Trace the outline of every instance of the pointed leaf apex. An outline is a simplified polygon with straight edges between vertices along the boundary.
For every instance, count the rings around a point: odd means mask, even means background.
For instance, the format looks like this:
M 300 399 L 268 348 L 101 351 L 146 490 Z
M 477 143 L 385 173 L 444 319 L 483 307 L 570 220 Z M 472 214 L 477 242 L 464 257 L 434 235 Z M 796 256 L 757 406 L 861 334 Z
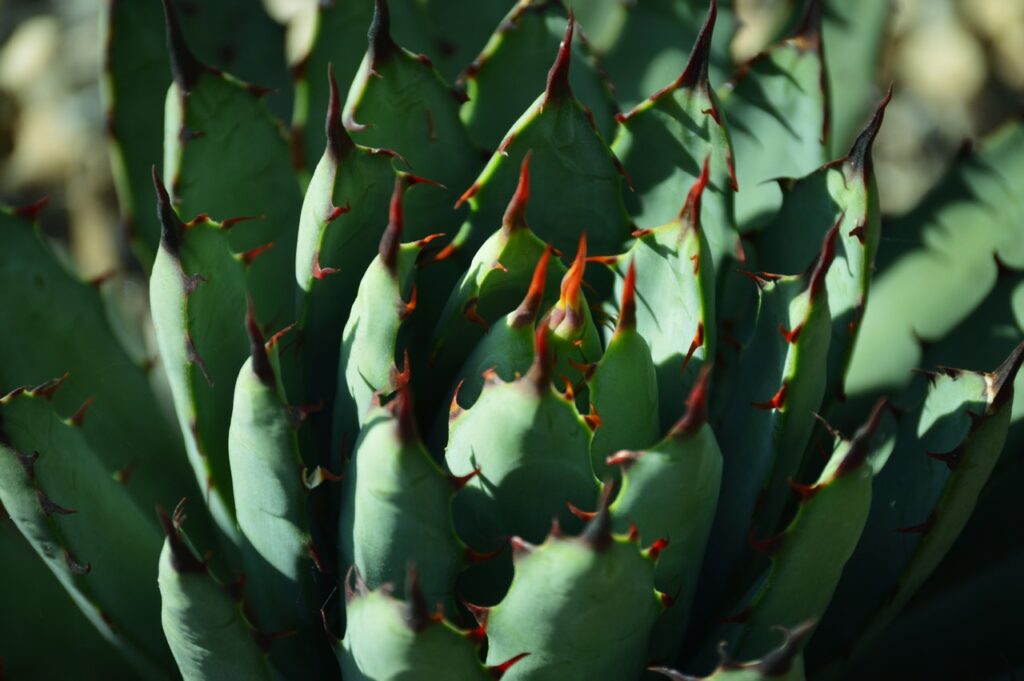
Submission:
M 669 437 L 676 438 L 688 438 L 695 434 L 708 421 L 708 398 L 709 380 L 712 366 L 707 363 L 701 370 L 696 382 L 693 386 L 687 400 L 688 411 L 673 427 L 669 432 Z
M 572 44 L 575 25 L 574 11 L 570 8 L 568 23 L 563 39 L 560 44 L 556 59 L 548 74 L 545 95 L 545 104 L 558 100 L 572 98 L 572 92 L 569 80 Z
M 607 479 L 603 485 L 600 493 L 596 515 L 586 525 L 581 535 L 581 539 L 588 544 L 596 551 L 601 551 L 607 548 L 612 542 L 612 532 L 610 506 L 615 492 L 616 484 L 613 479 Z
M 548 267 L 552 250 L 549 244 L 537 261 L 528 291 L 524 299 L 512 316 L 510 323 L 511 328 L 519 328 L 534 321 L 540 308 L 545 291 Z
M 527 227 L 526 216 L 526 210 L 530 194 L 530 178 L 529 165 L 533 150 L 529 150 L 524 156 L 521 164 L 519 180 L 516 190 L 504 214 L 502 226 L 508 232 Z
M 171 555 L 171 563 L 175 571 L 179 573 L 194 573 L 205 574 L 207 570 L 206 565 L 197 558 L 182 538 L 180 531 L 180 524 L 184 518 L 183 509 L 184 498 L 182 499 L 176 508 L 173 517 L 167 514 L 163 507 L 157 506 L 156 511 L 167 538 Z
M 854 434 L 850 442 L 848 450 L 836 472 L 837 477 L 856 469 L 867 459 L 871 451 L 870 442 L 879 427 L 883 410 L 887 403 L 886 398 L 880 398 L 875 404 L 866 421 Z
M 157 196 L 157 215 L 161 225 L 161 242 L 165 249 L 172 255 L 178 257 L 184 226 L 174 209 L 171 203 L 170 197 L 155 165 L 151 169 L 152 178 Z
M 206 68 L 191 52 L 184 37 L 177 15 L 170 0 L 163 0 L 166 29 L 166 39 L 173 78 L 183 92 L 189 92 L 198 79 L 200 72 Z
M 836 252 L 836 242 L 839 228 L 846 214 L 841 214 L 833 225 L 825 235 L 820 253 L 813 266 L 810 283 L 808 288 L 810 297 L 813 301 L 824 290 L 827 274 L 834 260 Z
M 404 221 L 402 199 L 403 199 L 404 183 L 401 177 L 397 177 L 395 183 L 395 187 L 391 198 L 389 210 L 389 222 L 380 242 L 379 252 L 384 264 L 390 272 L 395 273 L 397 266 L 397 256 L 401 241 Z
M 541 323 L 535 331 L 535 356 L 532 364 L 526 376 L 538 390 L 542 394 L 549 389 L 554 368 L 554 355 L 549 349 L 549 341 L 548 337 L 549 331 L 547 324 Z
M 374 70 L 379 61 L 389 58 L 398 49 L 390 34 L 390 11 L 386 0 L 375 0 L 374 14 L 367 34 L 369 46 L 370 67 Z
M 325 128 L 328 150 L 336 162 L 347 152 L 354 148 L 355 144 L 344 127 L 342 120 L 340 97 L 332 63 L 328 63 L 329 103 L 325 124 Z
M 893 93 L 893 84 L 890 83 L 887 93 L 879 103 L 871 119 L 859 134 L 845 159 L 845 163 L 854 169 L 863 173 L 867 176 L 871 175 L 873 170 L 872 155 L 872 147 L 883 121 L 885 112 Z
M 250 345 L 251 366 L 254 373 L 264 385 L 274 385 L 275 381 L 274 373 L 268 358 L 264 339 L 256 319 L 253 301 L 250 296 L 248 300 L 246 319 L 246 324 Z
M 1014 381 L 1024 361 L 1024 341 L 1018 345 L 995 371 L 986 375 L 987 394 L 989 405 L 988 411 L 991 413 L 998 409 L 1012 398 Z
M 691 52 L 686 68 L 675 83 L 677 87 L 694 88 L 700 86 L 708 86 L 708 71 L 713 33 L 717 17 L 717 0 L 712 0 L 706 18 Z

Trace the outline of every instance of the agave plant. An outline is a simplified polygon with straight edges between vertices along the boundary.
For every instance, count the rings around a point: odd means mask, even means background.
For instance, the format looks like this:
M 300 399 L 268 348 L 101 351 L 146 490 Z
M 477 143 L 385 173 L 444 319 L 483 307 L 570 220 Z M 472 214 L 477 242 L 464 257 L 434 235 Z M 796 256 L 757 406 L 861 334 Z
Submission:
M 34 225 L 39 205 L 0 212 L 0 281 L 8 330 L 0 339 L 0 484 L 7 577 L 0 586 L 12 626 L 0 649 L 11 674 L 54 676 L 88 665 L 105 677 L 423 679 L 743 679 L 882 678 L 900 668 L 898 647 L 975 674 L 999 673 L 1002 661 L 926 638 L 928 618 L 974 617 L 964 598 L 1021 601 L 1011 568 L 1022 565 L 1020 547 L 988 547 L 967 524 L 992 473 L 1015 480 L 1011 463 L 997 465 L 1013 420 L 1013 384 L 1024 355 L 1020 339 L 1021 198 L 1011 189 L 1024 164 L 1024 129 L 1013 124 L 981 144 L 916 211 L 883 229 L 871 153 L 892 89 L 870 111 L 871 77 L 888 4 L 809 0 L 779 42 L 737 67 L 729 59 L 732 6 L 712 0 L 562 1 L 340 0 L 319 8 L 312 44 L 287 81 L 280 26 L 241 3 L 108 0 L 105 90 L 114 167 L 126 233 L 148 278 L 152 326 L 139 333 L 113 307 L 112 280 L 82 281 Z M 37 587 L 39 558 L 59 581 Z M 985 511 L 1013 499 L 997 484 Z M 973 368 L 910 373 L 952 360 Z M 981 619 L 977 643 L 997 624 Z M 55 636 L 69 655 L 48 655 Z M 40 608 L 61 622 L 38 625 Z M 1024 663 L 1011 644 L 1006 664 Z

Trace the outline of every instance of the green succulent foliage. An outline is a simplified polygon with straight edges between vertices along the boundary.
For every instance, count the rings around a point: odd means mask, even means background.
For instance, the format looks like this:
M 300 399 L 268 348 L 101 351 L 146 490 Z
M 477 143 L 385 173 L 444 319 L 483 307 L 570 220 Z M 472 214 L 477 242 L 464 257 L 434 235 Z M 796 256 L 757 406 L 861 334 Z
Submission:
M 655 671 L 671 679 L 875 678 L 925 660 L 930 670 L 992 675 L 996 650 L 1010 667 L 1024 662 L 1012 639 L 1019 551 L 989 541 L 1014 504 L 1020 465 L 1001 451 L 1015 442 L 1013 388 L 1023 359 L 1019 180 L 1024 164 L 1022 125 L 1009 124 L 964 157 L 916 210 L 883 223 L 871 153 L 891 92 L 880 99 L 873 78 L 889 8 L 873 0 L 856 11 L 836 0 L 785 3 L 778 17 L 786 35 L 744 65 L 729 59 L 735 7 L 715 0 L 493 0 L 338 0 L 318 6 L 312 37 L 286 83 L 281 28 L 259 10 L 223 0 L 199 3 L 120 0 L 106 4 L 105 92 L 122 217 L 149 282 L 151 333 L 126 332 L 111 282 L 84 282 L 35 224 L 40 205 L 0 210 L 0 288 L 8 331 L 0 340 L 0 504 L 6 573 L 0 591 L 0 660 L 14 674 L 57 675 L 68 665 L 149 679 L 640 679 Z M 40 608 L 61 622 L 36 630 Z M 150 360 L 137 339 L 151 337 L 158 359 Z

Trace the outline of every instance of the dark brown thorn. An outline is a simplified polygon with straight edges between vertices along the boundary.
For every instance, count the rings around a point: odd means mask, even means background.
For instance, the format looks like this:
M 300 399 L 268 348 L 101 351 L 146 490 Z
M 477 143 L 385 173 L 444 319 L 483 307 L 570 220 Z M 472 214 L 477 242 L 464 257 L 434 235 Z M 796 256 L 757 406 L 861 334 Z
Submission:
M 315 280 L 322 280 L 341 271 L 337 268 L 329 267 L 322 267 L 320 263 L 320 252 L 318 249 L 314 254 L 312 264 L 312 269 L 311 273 Z
M 204 574 L 208 571 L 206 565 L 194 555 L 192 551 L 186 544 L 180 534 L 180 524 L 184 517 L 182 500 L 176 508 L 172 519 L 161 506 L 157 506 L 157 514 L 168 540 L 170 550 L 171 564 L 175 571 L 179 573 L 195 573 Z
M 891 82 L 886 94 L 878 105 L 871 119 L 857 137 L 845 159 L 845 163 L 849 165 L 854 169 L 863 173 L 867 176 L 871 175 L 873 170 L 872 157 L 872 147 L 883 121 L 886 108 L 891 100 L 894 86 Z
M 448 479 L 455 491 L 458 491 L 465 487 L 468 482 L 481 473 L 480 468 L 474 468 L 470 473 L 459 476 L 452 474 L 448 474 Z
M 281 340 L 284 336 L 296 327 L 297 322 L 293 322 L 271 336 L 269 340 L 266 341 L 265 346 L 267 350 L 274 348 Z
M 856 237 L 861 245 L 865 245 L 866 235 L 866 229 L 864 224 L 860 224 L 854 228 L 849 231 L 847 235 L 852 237 Z
M 133 461 L 128 463 L 118 470 L 114 472 L 113 478 L 122 485 L 128 485 L 137 467 L 137 461 Z
M 635 259 L 630 261 L 630 263 L 624 282 L 621 300 L 620 311 L 616 328 L 616 333 L 628 330 L 634 329 L 636 325 L 636 276 Z
M 897 529 L 896 531 L 903 534 L 927 534 L 935 524 L 936 518 L 934 510 L 923 523 L 915 525 L 902 527 Z
M 958 447 L 947 453 L 940 453 L 926 452 L 927 456 L 935 460 L 945 463 L 950 470 L 955 470 L 963 460 L 964 451 L 963 447 Z
M 514 536 L 509 539 L 509 545 L 511 548 L 514 559 L 531 554 L 536 548 L 534 545 L 517 536 Z
M 468 601 L 460 596 L 459 600 L 480 627 L 485 628 L 489 617 L 490 607 L 478 605 Z
M 197 367 L 200 371 L 210 388 L 214 388 L 214 381 L 202 357 L 199 353 L 195 345 L 190 333 L 186 332 L 185 338 L 186 354 L 186 359 L 188 363 Z
M 671 668 L 660 666 L 647 667 L 647 670 L 663 676 L 673 681 L 701 681 L 701 677 L 696 677 L 684 674 Z
M 847 440 L 843 433 L 833 426 L 822 416 L 816 412 L 812 412 L 812 416 L 818 421 L 835 440 Z
M 659 538 L 653 542 L 644 552 L 649 559 L 656 561 L 660 555 L 664 548 L 668 546 L 669 542 L 666 538 Z
M 690 189 L 684 204 L 679 214 L 679 219 L 688 221 L 688 226 L 700 232 L 700 220 L 702 196 L 709 182 L 709 168 L 710 156 L 706 156 L 700 174 Z
M 820 292 L 824 290 L 827 274 L 835 258 L 838 229 L 845 216 L 845 211 L 837 219 L 833 225 L 825 235 L 820 253 L 813 266 L 809 283 L 810 298 L 814 300 Z
M 64 383 L 70 376 L 70 372 L 66 372 L 59 378 L 51 379 L 32 388 L 29 392 L 34 396 L 39 396 L 49 401 L 52 400 L 54 394 Z
M 412 393 L 407 382 L 401 384 L 395 397 L 387 404 L 397 421 L 397 428 L 400 441 L 407 446 L 418 442 L 418 434 L 415 415 L 412 403 Z
M 717 0 L 712 0 L 710 4 L 706 18 L 692 49 L 684 71 L 676 81 L 675 86 L 693 88 L 700 86 L 706 87 L 708 83 L 708 71 L 713 33 L 717 15 Z
M 544 104 L 546 105 L 554 101 L 558 101 L 572 97 L 572 92 L 569 80 L 569 74 L 571 63 L 571 54 L 575 23 L 574 11 L 570 8 L 568 23 L 565 33 L 559 47 L 556 59 L 548 73 Z
M 535 355 L 532 365 L 525 376 L 538 390 L 542 394 L 548 390 L 551 383 L 554 366 L 554 353 L 549 350 L 548 336 L 549 332 L 547 324 L 541 323 L 535 333 Z
M 254 374 L 266 385 L 271 386 L 275 385 L 275 376 L 266 351 L 265 342 L 255 316 L 255 308 L 251 297 L 247 301 L 246 327 L 250 345 L 251 366 Z
M 460 197 L 455 204 L 454 207 L 456 209 L 460 208 L 463 204 L 477 194 L 481 186 L 475 181 Z
M 344 580 L 344 590 L 345 604 L 348 605 L 357 596 L 362 597 L 369 594 L 369 590 L 357 567 L 354 564 L 349 567 Z M 353 589 L 353 580 L 355 585 Z
M 14 215 L 21 217 L 33 222 L 37 220 L 40 214 L 48 204 L 49 200 L 49 196 L 45 196 L 40 199 L 32 203 L 15 207 L 12 211 Z
M 276 641 L 284 638 L 288 638 L 298 634 L 297 630 L 282 630 L 266 632 L 256 630 L 252 632 L 252 636 L 257 646 L 262 652 L 267 653 Z
M 92 568 L 90 563 L 79 563 L 69 550 L 65 548 L 63 551 L 65 562 L 71 572 L 75 575 L 82 576 L 88 574 Z
M 78 409 L 69 419 L 69 424 L 76 427 L 80 427 L 83 425 L 85 416 L 87 412 L 94 402 L 96 397 L 89 395 Z
M 778 327 L 780 333 L 788 345 L 789 344 L 795 344 L 802 329 L 802 324 L 795 327 L 791 330 L 787 330 L 781 322 Z
M 422 591 L 419 580 L 418 572 L 414 564 L 411 562 L 407 564 L 405 591 L 405 606 L 403 610 L 403 621 L 409 629 L 416 633 L 421 632 L 435 622 L 435 617 L 430 611 L 425 596 Z
M 605 458 L 605 463 L 609 466 L 621 466 L 625 472 L 642 457 L 644 453 L 643 451 L 629 450 L 621 450 Z
M 465 379 L 461 379 L 453 392 L 450 404 L 449 405 L 449 412 L 448 416 L 449 420 L 452 420 L 458 416 L 463 411 L 458 402 L 458 396 L 460 391 L 465 383 Z
M 501 679 L 514 664 L 531 654 L 528 652 L 522 652 L 499 664 L 487 667 L 487 670 L 490 676 L 494 679 Z
M 593 432 L 600 428 L 603 422 L 593 402 L 590 402 L 590 413 L 583 416 L 583 419 L 588 428 Z
M 151 169 L 152 178 L 157 195 L 157 215 L 161 225 L 161 243 L 168 253 L 177 258 L 179 254 L 184 225 L 173 208 L 166 188 L 154 164 Z M 164 0 L 165 4 L 170 0 Z
M 779 647 L 770 652 L 753 666 L 763 678 L 773 678 L 787 675 L 790 671 L 794 661 L 800 653 L 804 642 L 811 634 L 816 623 L 814 620 L 808 620 L 790 629 L 782 627 L 774 627 L 782 631 L 784 639 Z
M 603 485 L 599 497 L 596 515 L 588 522 L 581 535 L 581 540 L 588 544 L 596 551 L 601 551 L 607 548 L 612 543 L 612 534 L 610 508 L 611 502 L 616 490 L 616 482 L 612 479 L 606 479 Z
M 350 202 L 346 202 L 346 206 L 337 206 L 331 205 L 325 219 L 325 224 L 329 224 L 333 222 L 341 216 L 350 212 L 351 212 L 351 207 Z
M 532 154 L 532 150 L 528 150 L 524 156 L 521 164 L 518 184 L 514 194 L 507 207 L 503 217 L 502 224 L 503 229 L 509 232 L 528 227 L 526 219 L 526 211 L 530 195 L 530 172 L 529 167 Z
M 466 302 L 463 309 L 463 314 L 466 320 L 481 327 L 486 333 L 489 329 L 490 325 L 478 312 L 478 304 L 479 300 L 477 297 L 473 297 Z
M 586 233 L 582 232 L 580 236 L 576 257 L 563 279 L 561 284 L 560 301 L 567 309 L 577 307 L 579 299 L 586 263 L 587 244 Z
M 248 250 L 240 254 L 239 258 L 242 264 L 247 267 L 251 265 L 257 258 L 275 246 L 275 242 L 272 241 Z
M 379 251 L 383 263 L 394 275 L 397 271 L 397 257 L 401 241 L 404 221 L 402 204 L 404 185 L 401 177 L 396 178 L 395 187 L 390 201 L 389 212 L 389 222 L 380 242 Z
M 575 390 L 572 382 L 568 376 L 563 375 L 562 378 L 565 388 L 562 393 L 564 398 L 569 402 L 573 402 L 575 399 Z
M 1016 376 L 1024 362 L 1024 342 L 1020 342 L 1014 349 L 1003 363 L 994 371 L 985 375 L 986 379 L 988 408 L 988 413 L 993 413 L 1003 405 L 1009 401 L 1013 394 L 1013 384 Z
M 698 322 L 695 335 L 684 358 L 680 371 L 681 375 L 685 372 L 697 349 L 701 347 L 704 343 L 704 327 L 703 322 L 699 321 Z
M 566 504 L 569 511 L 578 518 L 586 522 L 593 520 L 597 515 L 596 511 L 592 512 L 583 510 L 574 505 L 571 501 L 567 501 Z
M 789 39 L 800 49 L 806 51 L 820 51 L 821 47 L 822 21 L 822 3 L 818 0 L 809 0 L 800 22 Z
M 46 516 L 51 516 L 56 514 L 61 515 L 71 515 L 77 513 L 77 510 L 65 508 L 57 504 L 48 498 L 41 490 L 37 489 L 36 492 L 38 502 L 41 509 Z
M 847 452 L 836 472 L 837 477 L 842 475 L 859 467 L 866 459 L 871 450 L 870 442 L 878 428 L 883 410 L 887 402 L 885 398 L 879 398 L 873 407 L 866 422 L 854 433 Z
M 674 438 L 687 438 L 699 431 L 708 420 L 708 397 L 711 369 L 711 364 L 706 364 L 701 370 L 691 390 L 687 400 L 687 413 L 670 429 L 668 436 Z
M 788 478 L 787 483 L 791 490 L 800 497 L 801 504 L 802 503 L 809 500 L 818 492 L 819 488 L 815 483 L 810 485 L 797 482 Z
M 333 63 L 328 63 L 329 103 L 325 124 L 325 128 L 328 152 L 337 163 L 347 152 L 355 148 L 355 143 L 349 135 L 342 122 L 341 103 L 336 80 L 333 69 Z
M 310 490 L 314 489 L 324 482 L 338 482 L 342 480 L 342 476 L 335 473 L 323 466 L 317 466 L 311 470 L 303 467 L 302 476 L 302 480 L 305 487 Z
M 205 68 L 196 58 L 189 49 L 176 14 L 170 0 L 163 0 L 163 4 L 166 26 L 166 41 L 169 53 L 172 76 L 183 92 L 189 92 L 197 80 L 201 71 Z
M 783 546 L 788 535 L 785 531 L 778 534 L 764 539 L 754 539 L 752 536 L 748 541 L 749 545 L 755 550 L 765 555 L 770 558 L 776 555 Z
M 418 302 L 418 288 L 414 283 L 409 301 L 399 301 L 399 311 L 398 315 L 400 321 L 405 321 L 416 309 Z
M 773 396 L 771 399 L 765 402 L 759 402 L 753 403 L 753 406 L 758 409 L 765 410 L 781 410 L 785 403 L 787 385 L 784 383 Z
M 390 11 L 386 0 L 375 0 L 374 14 L 367 34 L 369 49 L 369 62 L 371 70 L 375 71 L 379 62 L 388 58 L 394 54 L 398 48 L 390 34 Z
M 486 562 L 495 558 L 504 551 L 504 547 L 488 552 L 483 552 L 475 550 L 469 547 L 464 547 L 463 556 L 466 562 L 470 564 L 476 564 Z
M 222 229 L 227 230 L 231 230 L 236 225 L 243 222 L 266 220 L 266 215 L 245 215 L 226 219 L 221 222 Z
M 19 463 L 25 471 L 25 474 L 28 475 L 30 480 L 36 479 L 36 462 L 39 458 L 39 452 L 34 452 L 31 454 L 23 454 L 14 449 L 14 455 L 17 459 L 17 463 Z
M 536 317 L 543 299 L 546 283 L 548 267 L 552 249 L 549 244 L 543 252 L 535 266 L 530 285 L 526 295 L 520 305 L 514 312 L 510 320 L 510 327 L 515 328 L 520 328 L 525 325 L 533 323 Z

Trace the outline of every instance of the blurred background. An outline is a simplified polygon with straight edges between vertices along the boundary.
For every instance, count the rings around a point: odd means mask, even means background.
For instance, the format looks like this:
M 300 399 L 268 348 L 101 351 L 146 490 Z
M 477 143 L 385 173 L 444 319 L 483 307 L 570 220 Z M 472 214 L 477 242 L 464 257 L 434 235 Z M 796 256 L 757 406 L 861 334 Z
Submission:
M 65 241 L 86 276 L 95 276 L 123 267 L 127 250 L 120 232 L 107 152 L 98 72 L 102 52 L 98 17 L 101 0 L 0 0 L 0 201 L 10 204 L 28 203 L 47 195 L 51 202 L 42 216 L 44 231 Z M 893 11 L 882 65 L 876 78 L 880 88 L 894 80 L 896 89 L 875 153 L 883 210 L 889 214 L 907 211 L 939 176 L 960 147 L 1024 110 L 1024 0 L 892 0 Z M 784 29 L 796 0 L 734 0 L 742 22 L 732 48 L 737 61 L 754 55 Z M 274 17 L 289 26 L 290 52 L 297 55 L 308 35 L 316 0 L 263 0 Z

